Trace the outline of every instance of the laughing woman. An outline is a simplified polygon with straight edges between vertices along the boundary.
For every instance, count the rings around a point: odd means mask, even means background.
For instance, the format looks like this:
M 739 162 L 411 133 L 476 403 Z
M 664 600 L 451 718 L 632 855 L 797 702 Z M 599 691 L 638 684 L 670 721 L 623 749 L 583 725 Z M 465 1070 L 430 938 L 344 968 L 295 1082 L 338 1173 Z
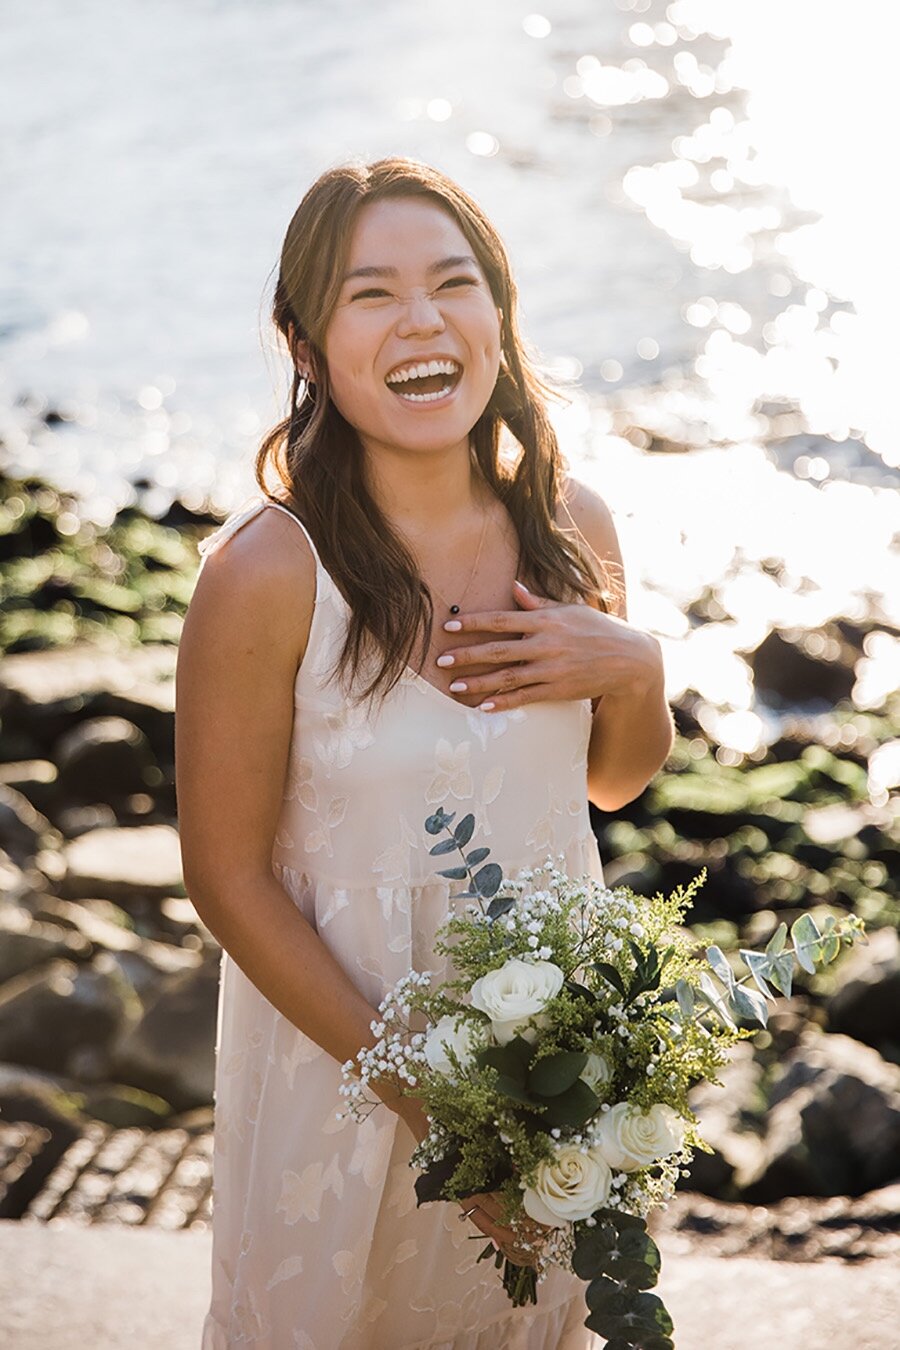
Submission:
M 587 802 L 613 812 L 639 794 L 665 760 L 673 742 L 659 643 L 627 622 L 617 533 L 601 498 L 565 475 L 544 402 L 551 391 L 530 366 L 517 330 L 515 287 L 501 240 L 474 201 L 438 171 L 411 160 L 391 159 L 330 169 L 309 190 L 289 224 L 273 306 L 293 367 L 290 413 L 264 440 L 257 463 L 261 495 L 208 540 L 179 655 L 177 721 L 178 792 L 186 885 L 201 916 L 223 947 L 217 1041 L 212 1298 L 203 1333 L 204 1350 L 246 1345 L 281 1350 L 587 1350 L 600 1342 L 585 1329 L 582 1282 L 555 1266 L 540 1285 L 538 1307 L 512 1308 L 490 1262 L 476 1264 L 478 1229 L 515 1261 L 528 1234 L 504 1228 L 497 1194 L 416 1207 L 409 1156 L 429 1127 L 421 1107 L 383 1083 L 381 1107 L 360 1127 L 340 1112 L 341 1064 L 375 1041 L 370 1027 L 385 991 L 412 967 L 445 976 L 433 940 L 448 911 L 450 882 L 436 876 L 422 822 L 439 805 L 474 813 L 506 875 L 562 852 L 566 871 L 603 878 Z

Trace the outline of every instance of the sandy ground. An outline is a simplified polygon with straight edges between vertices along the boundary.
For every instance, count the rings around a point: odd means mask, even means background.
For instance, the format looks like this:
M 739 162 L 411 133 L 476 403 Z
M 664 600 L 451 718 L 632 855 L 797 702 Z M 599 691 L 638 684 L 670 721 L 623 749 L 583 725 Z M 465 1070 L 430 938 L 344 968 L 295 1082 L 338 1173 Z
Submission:
M 130 1229 L 108 1226 L 85 1228 L 0 1221 L 0 1345 L 8 1350 L 119 1350 L 196 1350 L 208 1295 L 209 1234 Z M 900 1267 L 895 1261 L 877 1260 L 853 1264 L 832 1260 L 808 1264 L 679 1254 L 665 1258 L 660 1290 L 676 1322 L 678 1350 L 754 1350 L 771 1345 L 783 1350 L 897 1350 L 900 1341 Z

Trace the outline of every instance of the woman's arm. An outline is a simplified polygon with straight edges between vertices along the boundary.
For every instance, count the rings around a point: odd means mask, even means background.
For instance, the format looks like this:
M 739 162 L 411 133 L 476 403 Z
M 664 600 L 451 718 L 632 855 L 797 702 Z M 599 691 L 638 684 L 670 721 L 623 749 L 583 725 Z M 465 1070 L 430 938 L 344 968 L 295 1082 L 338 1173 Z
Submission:
M 638 796 L 668 759 L 674 740 L 674 724 L 666 698 L 662 660 L 657 640 L 645 632 L 650 656 L 641 679 L 635 678 L 621 694 L 606 694 L 592 701 L 593 722 L 588 751 L 588 797 L 601 810 L 614 812 Z M 590 549 L 610 567 L 612 587 L 615 593 L 612 615 L 627 623 L 627 597 L 622 554 L 611 511 L 599 494 L 578 480 L 567 478 L 564 486 L 565 500 L 563 511 Z
M 315 598 L 315 562 L 301 531 L 277 511 L 264 511 L 206 560 L 185 622 L 177 668 L 176 751 L 178 805 L 185 886 L 199 914 L 224 949 L 273 1006 L 340 1063 L 355 1057 L 359 1047 L 375 1042 L 369 1026 L 378 1016 L 275 878 L 271 864 L 274 835 L 281 807 L 293 717 L 293 690 L 297 668 L 305 652 Z M 404 1105 L 387 1083 L 378 1089 L 388 1106 Z

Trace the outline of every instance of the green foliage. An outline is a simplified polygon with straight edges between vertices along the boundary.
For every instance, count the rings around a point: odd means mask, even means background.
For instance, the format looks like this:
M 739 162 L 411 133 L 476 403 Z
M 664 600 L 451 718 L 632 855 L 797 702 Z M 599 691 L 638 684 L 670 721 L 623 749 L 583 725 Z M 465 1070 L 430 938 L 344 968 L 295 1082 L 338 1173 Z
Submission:
M 671 1317 L 660 1299 L 646 1292 L 657 1283 L 661 1263 L 658 1248 L 648 1234 L 643 1219 L 605 1208 L 594 1215 L 595 1227 L 578 1224 L 572 1262 L 575 1273 L 588 1284 L 584 1295 L 589 1312 L 584 1325 L 607 1338 L 608 1346 L 615 1345 L 621 1350 L 673 1350 Z
M 739 953 L 758 988 L 745 987 L 746 976 L 738 980 L 723 952 L 716 946 L 708 947 L 706 953 L 711 970 L 718 978 L 724 989 L 717 988 L 709 974 L 700 974 L 699 994 L 726 1024 L 735 1025 L 740 1018 L 766 1026 L 768 1018 L 767 999 L 774 999 L 768 981 L 787 997 L 791 993 L 795 959 L 802 969 L 812 974 L 835 959 L 843 942 L 851 945 L 865 931 L 862 921 L 853 915 L 843 917 L 839 923 L 831 914 L 825 918 L 821 931 L 811 914 L 804 913 L 791 925 L 792 947 L 786 948 L 787 926 L 782 922 L 762 953 L 742 948 Z

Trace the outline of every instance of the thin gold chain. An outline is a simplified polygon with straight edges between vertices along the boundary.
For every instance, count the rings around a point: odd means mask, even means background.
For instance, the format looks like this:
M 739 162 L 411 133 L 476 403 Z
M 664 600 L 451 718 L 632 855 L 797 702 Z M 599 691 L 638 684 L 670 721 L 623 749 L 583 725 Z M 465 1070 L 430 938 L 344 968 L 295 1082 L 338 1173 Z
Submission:
M 484 509 L 484 523 L 474 563 L 467 582 L 458 602 L 450 604 L 436 585 L 429 584 L 429 589 L 436 592 L 451 614 L 456 614 L 460 612 L 461 604 L 469 590 L 477 570 L 485 539 L 490 518 L 489 512 Z

